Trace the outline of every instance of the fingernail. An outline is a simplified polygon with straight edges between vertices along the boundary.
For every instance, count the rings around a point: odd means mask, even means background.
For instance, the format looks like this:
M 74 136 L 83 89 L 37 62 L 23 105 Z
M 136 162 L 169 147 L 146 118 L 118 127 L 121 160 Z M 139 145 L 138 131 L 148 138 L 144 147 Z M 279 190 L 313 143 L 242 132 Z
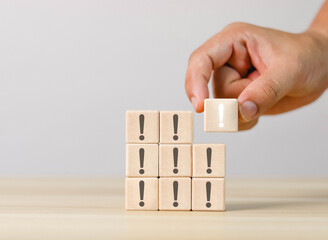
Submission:
M 256 115 L 258 110 L 257 106 L 254 102 L 250 101 L 245 101 L 245 102 L 241 104 L 240 108 L 240 112 L 243 119 L 246 121 L 252 120 L 255 115 Z
M 197 101 L 195 97 L 192 97 L 191 100 L 191 102 L 195 110 L 197 109 Z

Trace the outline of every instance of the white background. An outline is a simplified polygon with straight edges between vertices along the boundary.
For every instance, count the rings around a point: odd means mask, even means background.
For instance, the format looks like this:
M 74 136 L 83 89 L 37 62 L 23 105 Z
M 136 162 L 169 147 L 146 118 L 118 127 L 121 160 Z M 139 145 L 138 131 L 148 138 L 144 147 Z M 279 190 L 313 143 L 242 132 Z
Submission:
M 301 32 L 307 28 L 321 5 L 322 0 L 286 0 L 266 1 L 260 0 L 212 1 L 208 0 L 156 1 L 134 0 L 122 1 L 95 0 L 85 1 L 7 1 L 1 0 L 0 6 L 0 175 L 57 176 L 125 176 L 125 110 L 132 109 L 191 110 L 190 105 L 184 91 L 184 76 L 189 55 L 202 43 L 232 21 L 241 21 L 293 32 Z M 215 142 L 227 144 L 227 176 L 328 176 L 328 96 L 327 91 L 317 102 L 301 109 L 279 116 L 262 118 L 254 130 L 235 134 L 227 133 L 203 133 L 203 115 L 195 115 L 195 142 Z

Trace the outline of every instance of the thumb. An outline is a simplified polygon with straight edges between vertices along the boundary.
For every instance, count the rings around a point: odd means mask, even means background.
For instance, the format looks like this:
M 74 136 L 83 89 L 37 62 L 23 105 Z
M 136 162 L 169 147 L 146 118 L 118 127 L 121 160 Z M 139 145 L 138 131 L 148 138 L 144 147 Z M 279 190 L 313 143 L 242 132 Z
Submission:
M 281 68 L 273 68 L 275 69 L 279 69 L 278 71 L 271 68 L 264 71 L 261 75 L 248 85 L 238 97 L 239 107 L 240 113 L 243 119 L 243 120 L 247 122 L 257 118 L 268 110 L 277 102 L 287 94 L 290 90 L 292 86 L 291 78 L 288 73 L 284 74 L 281 70 Z

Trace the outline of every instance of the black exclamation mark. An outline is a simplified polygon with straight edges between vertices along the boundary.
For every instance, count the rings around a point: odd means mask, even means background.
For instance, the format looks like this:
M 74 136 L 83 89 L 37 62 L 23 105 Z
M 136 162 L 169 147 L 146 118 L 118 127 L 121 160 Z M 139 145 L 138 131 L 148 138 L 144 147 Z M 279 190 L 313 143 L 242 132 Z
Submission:
M 211 162 L 212 150 L 211 148 L 207 148 L 207 164 L 208 168 L 206 172 L 209 174 L 213 173 L 212 172 L 211 167 Z
M 174 199 L 173 206 L 176 207 L 178 206 L 177 197 L 178 199 L 178 182 L 176 181 L 173 182 L 173 187 Z
M 207 200 L 206 207 L 209 208 L 211 207 L 210 199 L 211 191 L 211 182 L 206 182 L 206 190 Z
M 140 198 L 141 201 L 139 202 L 139 206 L 142 207 L 146 204 L 143 202 L 144 194 L 144 188 L 145 184 L 144 181 L 140 181 L 139 184 Z
M 177 164 L 178 166 L 178 148 L 174 148 L 173 151 L 174 166 L 173 173 L 176 174 L 178 173 Z
M 174 114 L 173 117 L 174 134 L 173 138 L 175 141 L 178 140 L 177 131 L 178 133 L 178 115 L 176 114 Z
M 139 138 L 142 142 L 145 138 L 144 135 L 143 136 L 144 128 L 144 120 L 145 118 L 143 114 L 140 114 L 139 117 L 140 130 L 140 134 Z
M 139 171 L 140 174 L 144 174 L 145 172 L 143 168 L 144 166 L 144 154 L 145 152 L 143 148 L 140 148 L 139 151 L 140 169 L 141 168 Z

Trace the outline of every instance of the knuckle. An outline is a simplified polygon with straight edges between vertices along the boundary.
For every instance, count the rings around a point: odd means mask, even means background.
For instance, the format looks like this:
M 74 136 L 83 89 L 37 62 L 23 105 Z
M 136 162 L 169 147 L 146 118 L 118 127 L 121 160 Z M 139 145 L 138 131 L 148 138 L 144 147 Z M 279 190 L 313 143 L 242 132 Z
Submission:
M 262 87 L 262 90 L 263 92 L 270 101 L 274 102 L 278 100 L 279 99 L 281 87 L 279 83 L 276 81 L 272 79 L 271 79 L 267 81 L 266 80 Z
M 249 25 L 247 23 L 239 22 L 234 22 L 229 24 L 225 27 L 225 30 L 239 30 L 246 27 L 247 26 Z
M 207 70 L 212 70 L 214 65 L 212 58 L 201 48 L 201 47 L 197 49 L 190 55 L 189 60 L 189 67 L 191 68 L 195 67 L 199 69 L 203 69 L 204 68 Z
M 194 50 L 190 56 L 189 59 L 189 63 L 199 58 L 200 54 L 200 52 L 199 48 L 195 50 Z

